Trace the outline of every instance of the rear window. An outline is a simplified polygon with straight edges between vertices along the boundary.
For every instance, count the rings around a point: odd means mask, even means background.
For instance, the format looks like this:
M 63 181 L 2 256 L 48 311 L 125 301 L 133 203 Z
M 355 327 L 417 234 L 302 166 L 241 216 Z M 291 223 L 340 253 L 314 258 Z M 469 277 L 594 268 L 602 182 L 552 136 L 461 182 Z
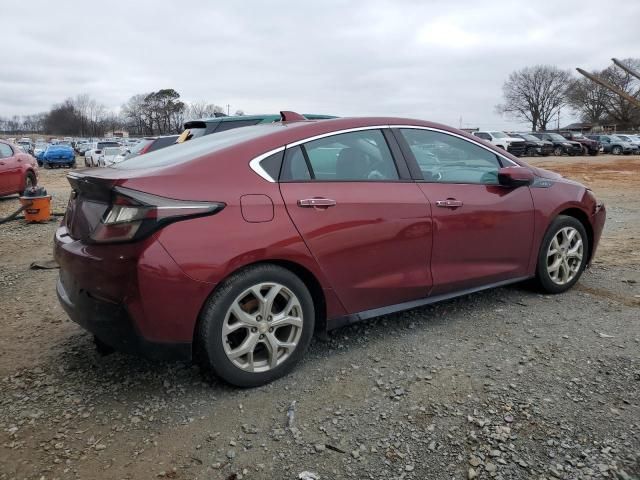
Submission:
M 170 146 L 142 156 L 132 157 L 110 168 L 131 169 L 163 167 L 183 163 L 207 154 L 213 153 L 246 141 L 273 133 L 275 128 L 282 128 L 274 124 L 265 124 L 230 130 L 214 135 L 209 135 L 183 143 Z
M 164 148 L 173 144 L 174 144 L 178 136 L 172 136 L 168 137 L 163 137 L 159 138 L 154 141 L 153 142 L 148 151 L 149 152 L 150 152 Z
M 133 146 L 130 150 L 131 154 L 136 155 L 143 149 L 148 145 L 153 142 L 153 139 L 144 139 Z

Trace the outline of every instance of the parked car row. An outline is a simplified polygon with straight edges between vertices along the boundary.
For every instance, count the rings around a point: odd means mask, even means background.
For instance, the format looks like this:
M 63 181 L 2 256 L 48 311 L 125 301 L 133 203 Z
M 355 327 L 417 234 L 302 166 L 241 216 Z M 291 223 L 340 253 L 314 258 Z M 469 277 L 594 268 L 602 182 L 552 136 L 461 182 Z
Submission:
M 507 133 L 500 131 L 479 131 L 470 132 L 475 136 L 484 140 L 517 156 L 580 155 L 590 155 L 594 156 L 600 153 L 610 153 L 615 155 L 624 154 L 640 154 L 640 135 L 622 134 L 591 134 L 585 135 L 581 133 L 569 131 L 551 132 L 511 132 Z

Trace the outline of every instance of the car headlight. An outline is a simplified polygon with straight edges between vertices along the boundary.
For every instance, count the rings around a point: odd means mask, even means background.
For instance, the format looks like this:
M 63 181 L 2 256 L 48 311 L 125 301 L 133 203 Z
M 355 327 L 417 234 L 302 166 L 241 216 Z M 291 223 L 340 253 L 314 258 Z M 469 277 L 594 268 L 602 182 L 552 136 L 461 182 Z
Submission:
M 573 145 L 571 144 L 567 142 L 562 144 L 567 147 L 569 147 Z

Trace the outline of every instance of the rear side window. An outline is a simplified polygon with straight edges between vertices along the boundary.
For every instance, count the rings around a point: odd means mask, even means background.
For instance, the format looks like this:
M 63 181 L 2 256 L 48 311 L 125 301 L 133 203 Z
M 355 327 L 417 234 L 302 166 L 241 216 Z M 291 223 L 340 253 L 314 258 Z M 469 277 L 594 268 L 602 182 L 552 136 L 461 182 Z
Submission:
M 319 181 L 392 181 L 399 180 L 398 172 L 390 150 L 381 131 L 372 129 L 340 134 L 308 142 L 298 147 L 287 151 L 283 180 L 296 181 L 314 180 Z
M 488 134 L 481 132 L 474 132 L 473 135 L 485 140 L 491 140 L 490 134 L 489 136 Z

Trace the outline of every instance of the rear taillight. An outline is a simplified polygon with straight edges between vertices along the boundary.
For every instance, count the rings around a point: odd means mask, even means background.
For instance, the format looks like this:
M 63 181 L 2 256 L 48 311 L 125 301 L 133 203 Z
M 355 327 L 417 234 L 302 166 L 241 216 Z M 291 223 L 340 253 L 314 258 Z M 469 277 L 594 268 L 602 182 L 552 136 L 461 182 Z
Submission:
M 138 241 L 167 224 L 185 219 L 215 214 L 224 208 L 226 204 L 219 202 L 208 202 L 177 200 L 146 193 L 121 187 L 114 187 L 111 204 L 104 214 L 100 222 L 92 232 L 90 238 L 94 243 L 108 243 Z

